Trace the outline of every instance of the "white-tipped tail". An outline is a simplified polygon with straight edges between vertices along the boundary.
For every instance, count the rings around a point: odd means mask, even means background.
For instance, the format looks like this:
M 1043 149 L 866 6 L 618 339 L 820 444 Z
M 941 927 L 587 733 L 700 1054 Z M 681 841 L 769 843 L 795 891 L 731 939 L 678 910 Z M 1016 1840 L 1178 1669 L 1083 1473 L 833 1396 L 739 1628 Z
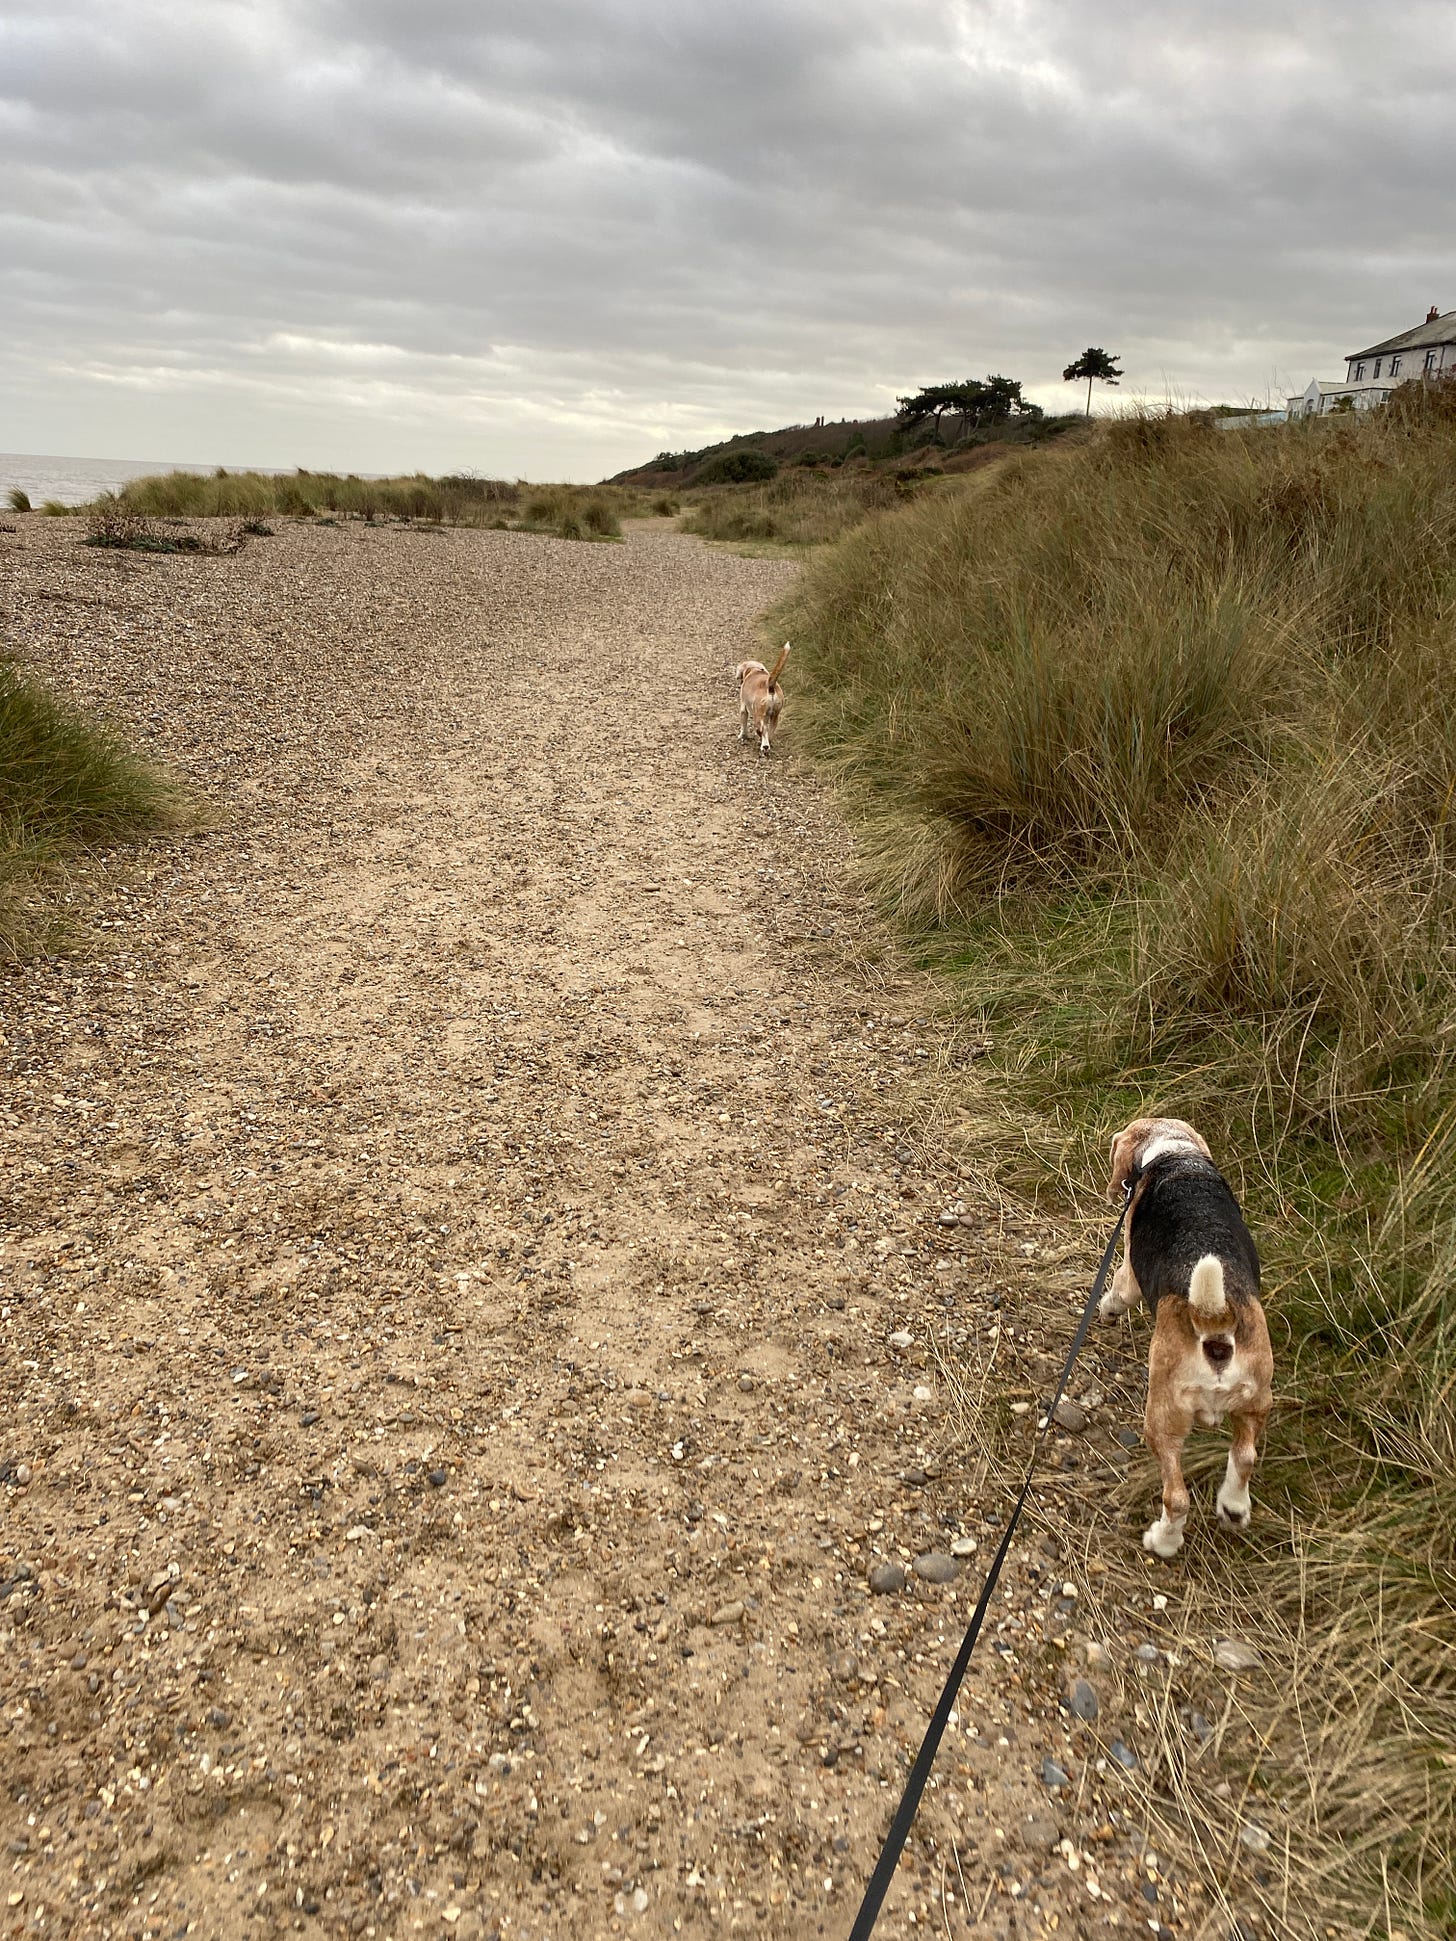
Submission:
M 1214 1255 L 1205 1255 L 1195 1263 L 1190 1278 L 1188 1299 L 1193 1310 L 1207 1320 L 1218 1320 L 1227 1310 L 1222 1262 Z

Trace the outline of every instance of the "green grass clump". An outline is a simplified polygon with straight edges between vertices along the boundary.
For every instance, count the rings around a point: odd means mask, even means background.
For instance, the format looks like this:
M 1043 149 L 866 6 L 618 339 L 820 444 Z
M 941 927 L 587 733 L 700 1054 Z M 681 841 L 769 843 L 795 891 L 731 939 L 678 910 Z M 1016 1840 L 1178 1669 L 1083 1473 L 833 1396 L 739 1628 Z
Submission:
M 571 486 L 527 487 L 520 502 L 516 524 L 523 530 L 550 533 L 568 539 L 599 540 L 620 538 L 623 495 L 610 488 L 583 488 Z
M 32 509 L 31 501 L 28 494 L 23 488 L 13 487 L 8 490 L 6 501 L 8 510 L 20 513 L 29 513 Z
M 882 473 L 853 470 L 828 473 L 796 467 L 763 484 L 719 487 L 698 497 L 683 521 L 682 530 L 713 540 L 744 543 L 813 546 L 835 541 L 873 514 L 902 502 L 907 494 L 904 483 Z
M 79 847 L 133 838 L 180 822 L 184 809 L 180 793 L 172 780 L 128 750 L 110 729 L 88 720 L 52 697 L 11 662 L 0 658 L 0 958 L 15 959 L 42 942 L 53 926 L 43 887 Z
M 971 493 L 948 490 L 856 530 L 810 563 L 773 625 L 793 637 L 817 743 L 859 813 L 872 877 L 990 1034 L 1018 1107 L 1040 1113 L 1032 1155 L 1011 1163 L 1019 1184 L 1101 1180 L 1108 1132 L 1145 1109 L 1194 1121 L 1240 1189 L 1265 1256 L 1279 1395 L 1252 1542 L 1196 1569 L 1210 1626 L 1241 1605 L 1285 1640 L 1294 1674 L 1269 1699 L 1255 1784 L 1288 1791 L 1294 1894 L 1308 1906 L 1436 1933 L 1456 1891 L 1456 1085 L 1456 389 L 1411 386 L 1376 421 L 1225 433 L 1186 418 L 1130 417 L 1079 445 L 1006 461 Z

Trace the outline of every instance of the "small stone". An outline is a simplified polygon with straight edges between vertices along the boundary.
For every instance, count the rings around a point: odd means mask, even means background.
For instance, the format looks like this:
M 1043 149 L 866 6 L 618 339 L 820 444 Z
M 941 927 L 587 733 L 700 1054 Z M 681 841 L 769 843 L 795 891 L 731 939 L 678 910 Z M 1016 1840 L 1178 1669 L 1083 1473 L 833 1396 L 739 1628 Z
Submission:
M 435 1468 L 428 1472 L 428 1481 L 431 1486 L 438 1488 L 444 1485 L 447 1480 L 447 1471 L 443 1468 Z
M 859 1679 L 859 1669 L 857 1660 L 851 1652 L 839 1652 L 832 1657 L 829 1664 L 830 1675 L 837 1682 L 843 1684 L 853 1684 Z
M 903 1567 L 897 1562 L 885 1561 L 871 1567 L 868 1579 L 871 1591 L 877 1594 L 887 1594 L 899 1592 L 905 1588 L 907 1580 Z
M 1055 1820 L 1042 1816 L 1033 1816 L 1026 1821 L 1022 1829 L 1023 1842 L 1028 1850 L 1050 1850 L 1056 1848 L 1061 1838 L 1060 1830 Z
M 215 1706 L 209 1709 L 207 1716 L 207 1724 L 219 1730 L 225 1730 L 231 1723 L 231 1714 L 225 1707 Z
M 906 1330 L 898 1330 L 888 1336 L 888 1345 L 898 1352 L 905 1352 L 914 1345 L 914 1335 Z
M 1134 1771 L 1138 1769 L 1139 1762 L 1137 1756 L 1120 1740 L 1114 1740 L 1108 1748 L 1109 1756 L 1119 1765 L 1128 1771 Z
M 1086 1644 L 1084 1648 L 1084 1658 L 1088 1668 L 1093 1670 L 1108 1668 L 1112 1663 L 1111 1655 L 1106 1646 L 1099 1642 L 1094 1641 Z
M 960 1215 L 950 1211 L 944 1211 L 937 1216 L 937 1224 L 942 1228 L 954 1228 L 960 1225 Z
M 1266 1829 L 1254 1822 L 1247 1822 L 1240 1830 L 1240 1841 L 1245 1848 L 1256 1854 L 1263 1854 L 1268 1851 L 1271 1843 L 1271 1836 Z
M 962 1535 L 952 1540 L 950 1547 L 951 1555 L 959 1559 L 968 1558 L 976 1553 L 978 1546 L 978 1541 L 975 1537 Z
M 1161 1664 L 1163 1660 L 1163 1655 L 1157 1646 L 1148 1641 L 1138 1645 L 1133 1655 L 1136 1660 L 1144 1665 L 1155 1666 Z
M 18 1487 L 27 1487 L 32 1480 L 32 1470 L 29 1464 L 22 1462 L 17 1464 L 13 1472 L 14 1481 Z
M 69 1662 L 72 1670 L 81 1671 L 87 1668 L 88 1661 L 87 1654 L 83 1651 L 78 1651 Z
M 901 1472 L 899 1479 L 902 1484 L 909 1488 L 924 1488 L 930 1479 L 927 1472 L 923 1469 L 911 1469 Z
M 1262 1667 L 1263 1661 L 1259 1652 L 1247 1643 L 1232 1639 L 1220 1639 L 1215 1645 L 1213 1655 L 1215 1664 L 1225 1670 L 1240 1672 Z
M 1043 1783 L 1050 1788 L 1060 1788 L 1070 1784 L 1070 1776 L 1053 1758 L 1047 1757 L 1043 1760 L 1041 1775 Z
M 384 1682 L 389 1677 L 390 1667 L 388 1658 L 383 1654 L 378 1654 L 371 1661 L 370 1668 L 370 1677 L 375 1682 Z
M 1124 1448 L 1130 1450 L 1138 1447 L 1141 1439 L 1137 1432 L 1129 1428 L 1120 1428 L 1115 1433 L 1115 1439 Z
M 1204 1744 L 1212 1737 L 1213 1729 L 1209 1721 L 1200 1711 L 1193 1709 L 1188 1712 L 1187 1719 L 1190 1730 L 1200 1743 Z
M 746 1606 L 742 1600 L 735 1600 L 723 1605 L 712 1614 L 710 1622 L 713 1626 L 723 1626 L 741 1621 L 745 1614 Z
M 1086 1680 L 1078 1679 L 1071 1686 L 1066 1702 L 1074 1717 L 1086 1723 L 1095 1722 L 1100 1712 L 1100 1704 L 1096 1691 Z
M 912 1392 L 915 1402 L 925 1403 L 933 1400 L 933 1390 L 928 1386 L 921 1384 L 915 1386 Z
M 1104 1390 L 1094 1385 L 1084 1390 L 1080 1397 L 1081 1405 L 1088 1410 L 1094 1410 L 1102 1405 L 1105 1399 Z
M 943 1553 L 931 1552 L 922 1554 L 913 1560 L 912 1568 L 916 1575 L 928 1582 L 939 1584 L 950 1583 L 959 1573 L 959 1565 L 953 1557 Z
M 1086 1411 L 1065 1397 L 1057 1403 L 1052 1417 L 1059 1427 L 1070 1432 L 1079 1432 L 1086 1428 L 1088 1418 Z
M 316 1409 L 308 1409 L 303 1411 L 300 1417 L 300 1424 L 304 1427 L 311 1427 L 321 1419 L 321 1412 Z
M 741 1393 L 748 1394 L 754 1392 L 755 1384 L 753 1378 L 745 1372 L 739 1378 L 737 1386 Z

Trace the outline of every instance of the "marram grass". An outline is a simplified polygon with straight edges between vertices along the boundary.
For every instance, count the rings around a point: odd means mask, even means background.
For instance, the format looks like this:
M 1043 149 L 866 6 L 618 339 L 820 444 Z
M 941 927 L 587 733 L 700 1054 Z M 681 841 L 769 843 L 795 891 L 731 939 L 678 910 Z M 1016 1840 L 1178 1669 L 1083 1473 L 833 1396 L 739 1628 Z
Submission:
M 812 560 L 771 626 L 795 641 L 800 716 L 856 811 L 868 874 L 995 1043 L 1010 1112 L 1037 1121 L 1031 1152 L 1006 1163 L 1022 1187 L 1100 1185 L 1109 1133 L 1140 1110 L 1171 1111 L 1198 1124 L 1239 1189 L 1262 1248 L 1277 1360 L 1276 1413 L 1257 1486 L 1255 1535 L 1184 1565 L 1205 1628 L 1259 1626 L 1281 1675 L 1239 1698 L 1249 1799 L 1284 1830 L 1262 1887 L 1245 1850 L 1200 1847 L 1221 1810 L 1176 1718 L 1165 1719 L 1159 1783 L 1208 1879 L 1279 1932 L 1441 1934 L 1456 1915 L 1456 618 L 1456 392 L 1410 387 L 1377 422 L 1224 433 L 1186 418 L 1129 418 L 1083 446 L 1008 461 L 973 493 L 946 494 L 862 525 Z M 1144 1465 L 1129 1486 L 1151 1500 L 1157 1483 Z

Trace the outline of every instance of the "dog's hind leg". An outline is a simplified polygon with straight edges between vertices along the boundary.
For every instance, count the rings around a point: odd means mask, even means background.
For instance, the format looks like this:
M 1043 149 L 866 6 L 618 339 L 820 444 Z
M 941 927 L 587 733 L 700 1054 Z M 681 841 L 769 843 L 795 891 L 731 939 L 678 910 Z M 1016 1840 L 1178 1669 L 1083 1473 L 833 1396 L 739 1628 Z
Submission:
M 1268 1420 L 1268 1410 L 1233 1411 L 1229 1419 L 1234 1432 L 1225 1477 L 1216 1499 L 1217 1518 L 1225 1528 L 1242 1530 L 1248 1527 L 1251 1517 L 1250 1481 L 1258 1460 L 1259 1443 Z
M 1174 1557 L 1182 1546 L 1189 1505 L 1189 1498 L 1181 1467 L 1182 1449 L 1192 1424 L 1191 1417 L 1171 1410 L 1160 1411 L 1161 1419 L 1155 1423 L 1149 1413 L 1144 1426 L 1146 1440 L 1159 1461 L 1162 1478 L 1162 1514 L 1146 1530 L 1143 1537 L 1144 1548 L 1165 1560 Z

